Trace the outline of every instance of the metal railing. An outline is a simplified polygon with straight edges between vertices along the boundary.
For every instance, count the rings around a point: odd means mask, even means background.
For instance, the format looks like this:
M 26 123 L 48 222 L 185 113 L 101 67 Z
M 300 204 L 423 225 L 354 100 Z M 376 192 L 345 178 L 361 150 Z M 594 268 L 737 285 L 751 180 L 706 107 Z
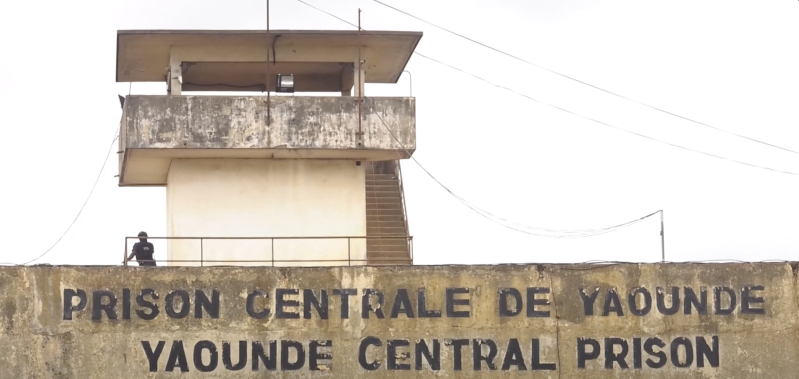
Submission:
M 208 263 L 268 263 L 273 267 L 278 263 L 346 263 L 350 267 L 353 263 L 378 264 L 402 264 L 413 265 L 413 236 L 341 236 L 319 237 L 152 237 L 148 236 L 146 240 L 199 240 L 199 259 L 157 260 L 134 260 L 138 262 L 173 263 L 200 263 L 201 267 Z M 281 241 L 286 240 L 304 240 L 308 241 L 315 240 L 347 240 L 347 258 L 333 259 L 317 259 L 313 258 L 297 259 L 275 259 L 275 240 Z M 238 260 L 232 259 L 219 260 L 215 259 L 205 259 L 205 248 L 203 243 L 208 240 L 260 240 L 269 241 L 270 249 L 265 254 L 269 259 Z M 388 258 L 352 258 L 352 240 L 364 241 L 363 248 L 366 253 L 366 240 L 381 240 L 404 240 L 408 248 L 408 257 Z M 132 252 L 129 248 L 129 240 L 139 240 L 139 237 L 125 237 L 125 246 L 123 262 L 124 266 L 135 259 L 127 259 Z
M 395 173 L 397 176 L 402 208 L 403 216 L 405 227 L 405 232 L 409 234 L 410 232 L 408 224 L 408 220 L 406 208 L 406 203 L 404 195 L 404 190 L 401 169 L 400 160 L 395 160 Z M 410 253 L 411 258 L 413 253 Z

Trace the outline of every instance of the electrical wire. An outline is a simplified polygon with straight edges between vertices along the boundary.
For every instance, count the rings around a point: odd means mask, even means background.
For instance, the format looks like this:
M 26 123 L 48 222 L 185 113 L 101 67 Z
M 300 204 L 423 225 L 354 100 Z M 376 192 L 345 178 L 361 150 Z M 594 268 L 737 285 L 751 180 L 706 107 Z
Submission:
M 92 196 L 106 165 L 114 145 L 119 135 L 117 134 L 112 141 L 104 160 L 100 171 L 85 201 L 75 217 L 61 236 L 43 253 L 35 258 L 18 265 L 27 265 L 43 257 L 52 251 L 68 233 L 75 224 L 85 208 Z
M 466 40 L 516 60 L 573 81 L 601 91 L 637 104 L 696 124 L 738 137 L 744 139 L 799 155 L 799 152 L 739 134 L 720 128 L 665 110 L 661 108 L 644 103 L 611 91 L 542 66 L 496 48 L 430 22 L 378 0 L 371 0 L 377 3 L 422 22 Z
M 556 238 L 581 238 L 595 236 L 612 232 L 630 226 L 662 212 L 661 210 L 649 214 L 640 218 L 621 224 L 603 228 L 576 230 L 563 230 L 535 227 L 531 227 L 499 217 L 472 204 L 456 194 L 434 176 L 417 160 L 397 137 L 379 113 L 375 113 L 392 138 L 421 169 L 436 183 L 452 196 L 468 208 L 483 217 L 506 228 L 522 233 L 539 237 Z M 513 224 L 517 226 L 505 224 L 507 223 Z
M 598 120 L 590 117 L 584 116 L 559 106 L 542 101 L 504 86 L 492 82 L 477 75 L 464 70 L 418 52 L 414 50 L 414 54 L 482 81 L 490 85 L 528 99 L 537 103 L 551 107 L 572 115 L 627 133 L 677 148 L 684 150 L 735 163 L 751 167 L 794 176 L 799 176 L 799 173 L 792 172 L 754 164 L 690 148 L 680 145 L 655 138 Z M 312 5 L 302 0 L 296 0 L 299 2 L 348 24 L 356 27 L 358 26 L 346 20 Z M 361 28 L 362 31 L 395 44 L 396 42 Z

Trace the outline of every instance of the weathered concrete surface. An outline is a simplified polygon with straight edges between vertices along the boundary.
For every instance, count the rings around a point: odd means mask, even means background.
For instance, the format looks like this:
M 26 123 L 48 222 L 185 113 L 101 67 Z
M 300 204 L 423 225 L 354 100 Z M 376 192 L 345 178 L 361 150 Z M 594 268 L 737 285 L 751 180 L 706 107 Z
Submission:
M 655 264 L 598 266 L 568 265 L 436 266 L 291 268 L 264 268 L 6 267 L 0 269 L 0 370 L 7 378 L 251 378 L 271 376 L 290 378 L 395 378 L 429 376 L 468 378 L 499 377 L 570 378 L 796 378 L 794 363 L 799 359 L 797 324 L 797 264 L 767 264 Z M 253 347 L 263 347 L 269 357 L 270 340 L 276 340 L 276 370 L 267 372 L 257 353 L 258 367 L 253 371 Z M 213 290 L 219 290 L 218 317 L 213 306 L 198 307 L 194 292 L 201 289 L 213 303 Z M 322 289 L 328 294 L 328 317 L 323 319 L 310 297 L 322 299 Z M 287 369 L 298 360 L 294 344 L 302 344 L 305 358 L 296 370 Z M 342 308 L 342 289 L 354 289 L 346 308 Z M 437 370 L 427 361 L 425 345 L 441 365 Z M 182 314 L 181 289 L 186 291 L 191 303 Z M 381 291 L 385 300 L 379 305 L 376 295 L 367 295 L 370 289 Z M 461 344 L 460 369 L 456 369 L 456 347 Z M 300 295 L 278 295 L 281 289 L 297 290 Z M 69 294 L 85 291 L 85 303 Z M 332 354 L 332 360 L 311 360 L 321 354 Z M 247 350 L 240 365 L 239 340 Z M 271 308 L 268 316 L 258 319 L 265 306 Z M 487 358 L 474 357 L 475 345 Z M 153 317 L 150 303 L 157 304 L 158 314 Z M 672 290 L 680 296 L 674 309 Z M 523 304 L 518 310 L 514 299 L 517 295 Z M 283 344 L 289 353 L 283 361 Z M 270 298 L 260 298 L 258 288 Z
M 271 123 L 267 123 L 267 100 L 265 96 L 155 96 L 133 95 L 126 98 L 120 134 L 120 185 L 164 185 L 171 159 L 188 158 L 241 158 L 390 160 L 409 158 L 416 148 L 415 98 L 363 98 L 361 129 L 363 133 L 362 146 L 358 139 L 358 99 L 354 97 L 318 97 L 276 96 L 271 98 Z
M 357 149 L 400 150 L 404 147 L 411 151 L 415 150 L 415 98 L 365 98 L 362 107 L 363 120 L 361 124 L 364 134 L 363 146 L 358 146 L 358 99 L 354 97 L 298 97 L 276 96 L 271 98 L 271 125 L 267 125 L 267 98 L 263 96 L 238 97 L 234 96 L 144 96 L 137 95 L 126 98 L 126 118 L 125 149 L 264 149 L 282 146 L 288 149 Z M 401 144 L 392 137 L 387 128 L 393 132 Z
M 367 212 L 364 165 L 356 166 L 352 161 L 334 160 L 210 159 L 176 159 L 171 163 L 166 191 L 167 217 L 167 237 L 205 236 L 210 237 L 256 237 L 273 236 L 296 237 L 367 236 L 366 216 Z M 167 260 L 194 261 L 196 263 L 180 262 L 178 266 L 201 266 L 200 259 L 205 260 L 204 265 L 230 266 L 224 260 L 255 261 L 250 263 L 240 262 L 233 265 L 265 266 L 269 260 L 303 260 L 307 262 L 275 263 L 280 266 L 323 266 L 348 265 L 348 259 L 363 263 L 366 259 L 366 239 L 278 239 L 222 240 L 204 239 L 201 246 L 199 240 L 167 240 Z

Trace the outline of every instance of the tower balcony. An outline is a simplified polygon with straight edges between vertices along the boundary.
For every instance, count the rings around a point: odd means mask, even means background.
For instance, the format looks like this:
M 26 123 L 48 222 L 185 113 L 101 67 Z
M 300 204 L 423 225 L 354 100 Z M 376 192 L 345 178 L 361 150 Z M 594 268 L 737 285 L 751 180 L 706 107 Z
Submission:
M 133 95 L 125 99 L 120 129 L 119 186 L 166 186 L 169 168 L 173 159 L 205 158 L 296 159 L 342 159 L 368 161 L 380 161 L 410 158 L 416 147 L 415 99 L 408 97 L 371 97 L 362 99 L 359 124 L 359 97 L 273 96 L 268 102 L 266 96 L 159 96 Z

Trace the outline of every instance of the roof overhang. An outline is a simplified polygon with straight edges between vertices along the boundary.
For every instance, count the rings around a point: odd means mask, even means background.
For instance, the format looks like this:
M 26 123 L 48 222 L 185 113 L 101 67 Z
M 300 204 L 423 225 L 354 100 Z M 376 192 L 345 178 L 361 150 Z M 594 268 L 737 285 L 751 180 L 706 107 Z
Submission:
M 326 75 L 335 70 L 334 65 L 345 67 L 358 61 L 360 55 L 365 61 L 365 83 L 396 83 L 422 36 L 422 32 L 392 31 L 362 31 L 359 37 L 358 31 L 346 31 L 271 30 L 267 35 L 266 30 L 119 30 L 117 34 L 117 59 L 116 82 L 164 82 L 171 58 L 196 66 L 195 72 L 227 72 L 225 79 L 243 83 L 263 73 L 252 67 L 257 64 L 265 72 L 267 59 L 273 63 L 271 74 L 283 73 L 316 74 L 312 71 L 315 64 Z M 199 78 L 209 80 L 217 79 L 218 75 Z

